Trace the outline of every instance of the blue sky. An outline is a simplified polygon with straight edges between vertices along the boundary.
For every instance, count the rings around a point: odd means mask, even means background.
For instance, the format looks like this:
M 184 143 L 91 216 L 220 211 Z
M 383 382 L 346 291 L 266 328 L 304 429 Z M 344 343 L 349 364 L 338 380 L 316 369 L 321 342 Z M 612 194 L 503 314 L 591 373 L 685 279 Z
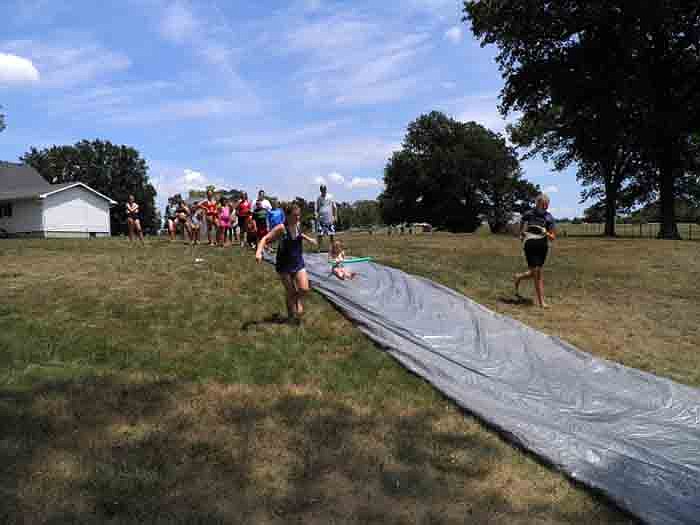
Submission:
M 0 6 L 3 31 L 0 40 L 0 98 L 9 126 L 0 136 L 0 160 L 14 160 L 31 146 L 71 144 L 81 139 L 101 138 L 136 147 L 147 161 L 161 203 L 168 194 L 210 184 L 255 192 L 259 188 L 283 198 L 315 196 L 319 180 L 327 181 L 330 192 L 339 200 L 374 198 L 382 191 L 382 170 L 392 151 L 399 148 L 408 123 L 422 113 L 437 109 L 461 120 L 474 120 L 500 132 L 506 125 L 497 112 L 498 95 L 503 83 L 494 60 L 495 48 L 482 49 L 461 19 L 460 0 L 425 0 L 345 1 L 313 0 L 249 2 L 166 0 L 123 0 L 114 3 L 77 0 L 4 0 Z M 550 192 L 554 214 L 561 217 L 580 213 L 579 188 L 572 171 L 557 174 L 540 160 L 526 162 L 526 177 Z

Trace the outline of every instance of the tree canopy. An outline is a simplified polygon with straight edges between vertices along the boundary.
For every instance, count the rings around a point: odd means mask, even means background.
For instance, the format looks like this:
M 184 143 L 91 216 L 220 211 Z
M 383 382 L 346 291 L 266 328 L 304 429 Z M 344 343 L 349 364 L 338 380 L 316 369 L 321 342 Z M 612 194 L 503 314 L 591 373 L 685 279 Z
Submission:
M 0 132 L 2 132 L 6 127 L 5 120 L 5 116 L 4 114 L 0 112 Z M 2 110 L 2 106 L 0 104 L 0 110 Z
M 494 231 L 504 231 L 513 212 L 521 212 L 528 208 L 538 189 L 524 179 L 515 150 L 507 145 L 504 138 L 475 122 L 459 122 L 439 112 L 433 112 L 421 116 L 410 124 L 401 150 L 394 153 L 385 168 L 384 181 L 386 189 L 379 198 L 382 216 L 387 225 L 402 222 L 427 222 L 450 231 L 473 232 L 483 220 L 487 220 Z
M 120 203 L 111 209 L 111 226 L 113 234 L 123 233 L 127 231 L 125 204 L 129 195 L 133 194 L 140 205 L 142 225 L 145 231 L 153 233 L 159 229 L 160 223 L 155 204 L 156 190 L 150 182 L 147 174 L 148 170 L 146 162 L 134 148 L 123 145 L 115 145 L 108 141 L 96 140 L 91 141 L 83 140 L 73 145 L 53 146 L 39 150 L 33 147 L 20 158 L 21 161 L 32 166 L 50 183 L 81 182 Z
M 585 162 L 584 183 L 602 184 L 604 191 L 615 193 L 627 177 L 646 177 L 657 188 L 663 219 L 661 237 L 677 237 L 673 204 L 678 180 L 687 176 L 686 168 L 692 153 L 690 138 L 700 127 L 700 4 L 678 0 L 633 3 L 621 0 L 573 0 L 565 2 L 491 0 L 487 2 L 473 0 L 465 2 L 465 12 L 482 44 L 495 44 L 499 50 L 497 59 L 506 82 L 501 95 L 502 113 L 519 112 L 528 120 L 530 142 L 539 148 L 565 152 L 562 160 L 572 159 Z M 615 216 L 611 199 L 608 214 Z

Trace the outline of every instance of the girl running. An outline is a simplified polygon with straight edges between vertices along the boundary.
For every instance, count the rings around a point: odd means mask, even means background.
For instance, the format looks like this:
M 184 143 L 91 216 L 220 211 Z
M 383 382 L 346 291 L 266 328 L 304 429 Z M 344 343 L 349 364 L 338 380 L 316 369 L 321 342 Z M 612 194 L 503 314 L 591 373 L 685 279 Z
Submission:
M 134 195 L 129 195 L 126 205 L 126 211 L 128 231 L 129 240 L 133 242 L 135 236 L 138 236 L 142 244 L 145 245 L 145 243 L 139 216 L 140 210 L 139 206 L 135 201 Z
M 345 252 L 342 243 L 337 240 L 330 244 L 329 261 L 333 264 L 332 271 L 335 276 L 342 280 L 349 279 L 353 279 L 356 277 L 356 273 L 349 270 L 342 265 L 345 259 Z
M 263 252 L 269 242 L 279 241 L 276 262 L 276 270 L 285 288 L 288 317 L 290 321 L 299 324 L 304 311 L 303 298 L 309 290 L 309 283 L 303 257 L 303 244 L 304 240 L 316 245 L 315 240 L 303 234 L 300 223 L 301 215 L 301 208 L 295 204 L 288 210 L 286 222 L 277 226 L 273 229 L 259 242 L 256 253 L 256 261 L 261 263 Z
M 555 239 L 555 220 L 547 211 L 550 201 L 549 197 L 543 193 L 536 197 L 535 209 L 527 212 L 522 216 L 520 228 L 520 237 L 523 242 L 523 247 L 529 271 L 514 275 L 515 295 L 520 298 L 519 285 L 522 280 L 533 279 L 538 305 L 542 308 L 549 308 L 544 299 L 544 286 L 542 271 L 548 252 L 548 243 Z
M 218 221 L 219 226 L 218 233 L 218 243 L 220 247 L 226 246 L 230 231 L 231 225 L 231 210 L 225 197 L 221 197 L 219 204 Z
M 207 200 L 202 205 L 205 211 L 206 215 L 207 232 L 208 242 L 210 246 L 214 246 L 214 238 L 219 226 L 218 222 L 219 204 L 216 200 L 212 191 L 210 189 L 207 193 Z

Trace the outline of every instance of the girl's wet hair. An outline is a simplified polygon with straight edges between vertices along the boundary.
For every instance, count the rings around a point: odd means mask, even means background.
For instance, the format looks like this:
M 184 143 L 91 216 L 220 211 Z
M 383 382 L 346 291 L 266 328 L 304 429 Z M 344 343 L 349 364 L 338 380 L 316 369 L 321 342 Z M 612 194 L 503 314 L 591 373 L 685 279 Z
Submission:
M 540 193 L 536 198 L 535 201 L 535 205 L 538 206 L 540 202 L 548 204 L 550 203 L 550 199 L 548 195 L 544 193 Z

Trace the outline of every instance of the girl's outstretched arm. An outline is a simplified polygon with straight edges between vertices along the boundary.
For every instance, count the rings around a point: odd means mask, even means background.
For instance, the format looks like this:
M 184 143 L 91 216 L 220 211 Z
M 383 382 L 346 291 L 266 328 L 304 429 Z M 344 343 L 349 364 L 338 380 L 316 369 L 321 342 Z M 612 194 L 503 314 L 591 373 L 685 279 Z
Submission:
M 317 241 L 314 239 L 310 237 L 305 234 L 302 234 L 303 239 L 315 246 L 318 245 Z
M 273 242 L 277 240 L 281 237 L 285 230 L 285 226 L 282 224 L 278 225 L 261 239 L 258 245 L 256 252 L 256 261 L 261 263 L 262 259 L 262 255 L 263 251 L 266 247 L 269 242 Z

